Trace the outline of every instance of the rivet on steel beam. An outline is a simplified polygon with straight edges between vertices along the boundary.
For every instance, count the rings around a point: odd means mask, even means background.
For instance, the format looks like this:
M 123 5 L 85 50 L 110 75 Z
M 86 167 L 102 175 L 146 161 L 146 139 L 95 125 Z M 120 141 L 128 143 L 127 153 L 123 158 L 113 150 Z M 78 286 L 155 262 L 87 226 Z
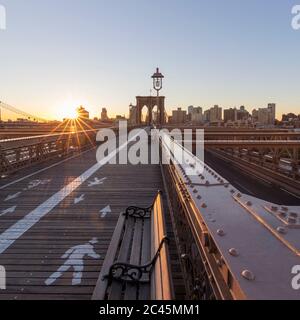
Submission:
M 218 229 L 217 232 L 218 235 L 222 237 L 226 235 L 225 234 L 224 230 L 220 229 Z
M 288 214 L 284 212 L 280 212 L 279 215 L 280 217 L 285 218 L 287 215 Z
M 245 270 L 242 272 L 242 276 L 247 280 L 250 281 L 254 281 L 255 279 L 255 277 L 253 273 L 249 270 Z
M 195 188 L 193 191 L 194 194 L 197 194 L 198 192 L 197 188 L 196 190 Z
M 286 212 L 288 212 L 289 208 L 288 210 L 288 207 L 282 207 L 282 210 Z
M 242 196 L 239 192 L 237 195 L 238 198 L 241 198 Z
M 278 207 L 274 206 L 272 206 L 271 209 L 273 212 L 277 212 L 278 211 Z
M 289 217 L 298 218 L 298 214 L 294 212 L 292 212 L 289 214 L 291 216 Z
M 246 204 L 248 205 L 246 206 L 252 206 L 252 202 L 250 201 L 249 200 Z
M 197 197 L 198 200 L 201 200 L 202 198 L 199 194 Z
M 203 203 L 201 207 L 203 208 L 207 208 L 207 207 L 206 203 Z
M 278 227 L 277 230 L 279 233 L 283 234 L 287 234 L 287 232 L 286 228 L 282 227 Z
M 292 224 L 296 224 L 297 223 L 297 219 L 293 218 L 294 217 L 289 217 L 288 219 L 288 223 Z
M 233 195 L 235 192 L 235 190 L 233 189 L 230 191 Z
M 208 180 L 205 182 L 205 186 L 206 184 L 207 186 L 211 184 L 210 183 Z
M 236 250 L 238 249 L 232 248 L 229 250 L 229 254 L 234 257 L 238 257 L 239 256 L 239 252 Z

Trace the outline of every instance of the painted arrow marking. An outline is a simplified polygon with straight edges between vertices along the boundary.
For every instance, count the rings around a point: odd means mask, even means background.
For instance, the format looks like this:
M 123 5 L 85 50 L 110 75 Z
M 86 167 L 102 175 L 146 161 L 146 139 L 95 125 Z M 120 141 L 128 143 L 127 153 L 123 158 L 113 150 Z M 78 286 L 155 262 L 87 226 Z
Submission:
M 74 204 L 77 204 L 85 200 L 84 197 L 85 199 L 85 194 L 82 194 L 81 196 L 74 199 Z
M 112 212 L 111 209 L 110 205 L 107 206 L 101 210 L 100 209 L 101 217 L 101 218 L 105 218 L 107 214 L 111 213 Z
M 16 198 L 19 197 L 22 192 L 20 192 L 16 193 L 17 194 L 7 196 L 5 200 L 4 201 L 6 202 Z
M 98 185 L 102 185 L 107 178 L 106 177 L 101 179 L 100 179 L 96 177 L 93 181 L 89 181 L 88 186 L 88 187 L 92 187 Z
M 44 185 L 51 182 L 51 179 L 46 179 L 44 180 L 35 180 L 30 182 L 27 188 L 24 189 L 24 191 L 30 190 L 35 188 L 39 186 L 40 185 Z
M 14 206 L 12 207 L 2 211 L 0 215 L 0 217 L 5 215 L 9 213 L 12 213 L 16 210 L 17 206 Z

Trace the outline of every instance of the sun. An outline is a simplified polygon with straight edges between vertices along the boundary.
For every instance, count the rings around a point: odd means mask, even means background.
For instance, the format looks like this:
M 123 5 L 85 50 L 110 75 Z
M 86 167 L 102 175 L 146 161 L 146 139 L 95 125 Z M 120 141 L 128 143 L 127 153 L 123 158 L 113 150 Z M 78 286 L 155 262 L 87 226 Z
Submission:
M 78 115 L 77 113 L 77 109 L 80 104 L 80 103 L 74 100 L 71 100 L 69 99 L 61 103 L 57 104 L 56 111 L 56 116 L 61 119 L 77 119 Z
M 62 118 L 72 119 L 76 119 L 78 117 L 76 109 L 78 108 L 78 106 L 71 104 L 73 105 L 66 105 L 61 108 L 63 108 L 62 113 L 63 111 L 64 117 Z

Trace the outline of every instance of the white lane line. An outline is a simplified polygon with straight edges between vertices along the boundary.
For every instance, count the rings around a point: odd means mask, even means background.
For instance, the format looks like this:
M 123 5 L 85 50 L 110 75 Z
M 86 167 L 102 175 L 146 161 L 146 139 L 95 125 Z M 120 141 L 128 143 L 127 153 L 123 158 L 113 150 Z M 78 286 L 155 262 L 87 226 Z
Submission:
M 38 222 L 61 202 L 73 192 L 82 184 L 87 180 L 109 161 L 115 157 L 118 153 L 120 151 L 126 147 L 129 142 L 133 141 L 139 134 L 138 132 L 137 134 L 118 148 L 112 152 L 108 156 L 97 163 L 78 177 L 72 182 L 66 186 L 32 211 L 22 219 L 17 222 L 0 235 L 0 255 L 6 250 L 18 239 L 26 232 Z
M 0 190 L 2 190 L 8 187 L 24 180 L 31 177 L 43 172 L 59 165 L 63 163 L 78 157 L 94 149 L 95 148 L 91 148 L 79 154 L 68 158 L 44 168 L 33 173 L 18 179 L 0 187 Z

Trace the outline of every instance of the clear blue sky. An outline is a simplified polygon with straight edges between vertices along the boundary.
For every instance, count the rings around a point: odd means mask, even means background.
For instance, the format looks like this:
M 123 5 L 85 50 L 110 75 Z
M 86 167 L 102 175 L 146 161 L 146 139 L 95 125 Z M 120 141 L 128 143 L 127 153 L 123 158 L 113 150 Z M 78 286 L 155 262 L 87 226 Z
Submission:
M 54 118 L 61 114 L 59 109 L 68 101 L 85 102 L 93 115 L 99 115 L 101 106 L 106 106 L 111 114 L 126 114 L 130 102 L 135 102 L 135 95 L 148 95 L 151 85 L 150 76 L 158 65 L 166 76 L 163 94 L 167 96 L 167 106 L 169 110 L 175 107 L 186 107 L 192 104 L 206 108 L 215 104 L 225 107 L 244 105 L 249 109 L 265 106 L 269 102 L 277 102 L 279 114 L 289 111 L 300 113 L 300 31 L 294 31 L 291 27 L 291 8 L 298 0 L 117 0 L 0 0 L 0 4 L 5 5 L 7 12 L 7 31 L 0 31 L 0 100 L 39 115 Z

